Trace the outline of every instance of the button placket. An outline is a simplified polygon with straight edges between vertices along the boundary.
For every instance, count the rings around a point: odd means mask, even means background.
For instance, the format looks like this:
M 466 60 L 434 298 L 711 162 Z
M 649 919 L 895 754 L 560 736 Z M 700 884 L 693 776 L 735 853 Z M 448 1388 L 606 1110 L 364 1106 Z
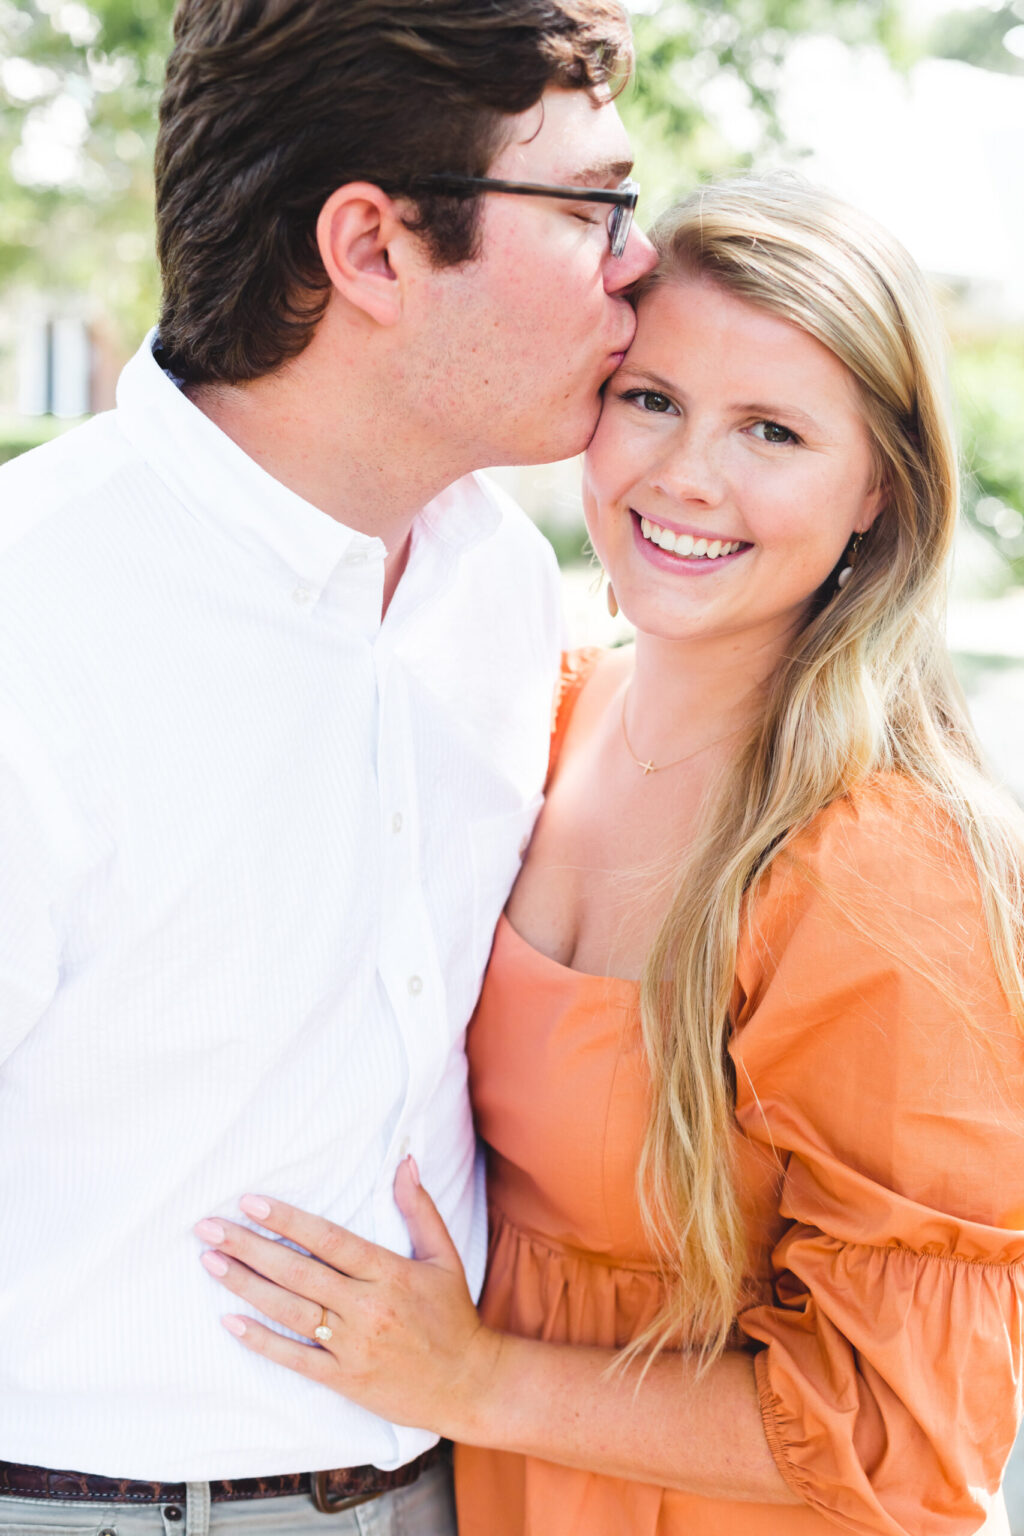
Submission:
M 394 1224 L 394 1177 L 401 1162 L 413 1149 L 412 1129 L 421 1110 L 425 1085 L 433 1069 L 437 1045 L 435 1011 L 443 1002 L 443 988 L 436 987 L 436 942 L 421 888 L 415 770 L 411 749 L 414 738 L 404 669 L 386 636 L 378 644 L 378 756 L 384 913 L 378 964 L 394 1012 L 405 1052 L 408 1072 L 405 1097 L 396 1118 L 375 1191 L 375 1204 L 383 1230 Z

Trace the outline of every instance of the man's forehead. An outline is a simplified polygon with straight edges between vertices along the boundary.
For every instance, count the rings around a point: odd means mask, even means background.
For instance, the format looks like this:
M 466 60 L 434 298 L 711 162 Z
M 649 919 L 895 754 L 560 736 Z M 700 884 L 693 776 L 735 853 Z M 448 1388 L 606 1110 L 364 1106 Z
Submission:
M 542 179 L 564 185 L 615 186 L 629 175 L 633 164 L 628 137 L 612 100 L 595 100 L 588 92 L 549 88 L 538 102 L 522 116 L 499 160 L 521 163 L 525 175 L 528 165 L 544 172 Z

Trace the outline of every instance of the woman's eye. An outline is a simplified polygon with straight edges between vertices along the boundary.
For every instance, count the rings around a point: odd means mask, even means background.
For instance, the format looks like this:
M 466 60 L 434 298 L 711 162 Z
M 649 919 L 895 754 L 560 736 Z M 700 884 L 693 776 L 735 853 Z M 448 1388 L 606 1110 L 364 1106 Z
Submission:
M 657 391 L 636 389 L 627 391 L 623 394 L 622 399 L 636 402 L 642 410 L 654 413 L 666 413 L 672 409 L 672 403 L 669 397 Z
M 771 444 L 782 444 L 795 443 L 799 441 L 795 433 L 776 422 L 764 420 L 756 423 L 750 429 L 753 435 L 761 440 Z

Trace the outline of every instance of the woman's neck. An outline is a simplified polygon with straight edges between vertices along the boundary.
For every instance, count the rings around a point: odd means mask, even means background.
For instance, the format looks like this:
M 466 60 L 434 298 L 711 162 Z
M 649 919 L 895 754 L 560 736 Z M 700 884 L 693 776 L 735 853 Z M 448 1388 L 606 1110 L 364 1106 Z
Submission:
M 745 729 L 757 717 L 761 704 L 763 687 L 784 653 L 784 637 L 753 645 L 748 637 L 674 640 L 640 632 L 636 634 L 635 663 L 626 704 L 630 744 L 633 753 L 663 764 Z

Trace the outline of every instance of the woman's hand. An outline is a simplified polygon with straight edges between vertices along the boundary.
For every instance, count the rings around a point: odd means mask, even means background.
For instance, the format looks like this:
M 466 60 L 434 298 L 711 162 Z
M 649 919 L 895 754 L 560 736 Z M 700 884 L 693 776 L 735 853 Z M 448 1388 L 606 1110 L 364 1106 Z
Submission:
M 247 1348 L 333 1389 L 392 1422 L 425 1427 L 454 1439 L 720 1498 L 744 1497 L 757 1502 L 800 1503 L 775 1466 L 764 1432 L 752 1359 L 741 1351 L 729 1352 L 699 1379 L 693 1362 L 667 1350 L 650 1365 L 638 1389 L 638 1368 L 609 1374 L 613 1349 L 522 1338 L 484 1328 L 470 1298 L 459 1256 L 433 1203 L 419 1184 L 414 1162 L 407 1158 L 396 1175 L 395 1198 L 409 1226 L 416 1258 L 409 1260 L 282 1202 L 245 1195 L 241 1209 L 265 1228 L 304 1248 L 306 1254 L 217 1217 L 197 1223 L 197 1236 L 216 1245 L 201 1256 L 211 1275 L 271 1320 L 312 1341 L 309 1345 L 285 1337 L 249 1317 L 226 1316 L 223 1323 Z M 330 1335 L 321 1348 L 311 1347 L 325 1308 Z
M 420 1182 L 414 1161 L 407 1157 L 396 1174 L 395 1197 L 409 1228 L 416 1258 L 407 1260 L 330 1222 L 280 1202 L 246 1195 L 239 1204 L 259 1224 L 305 1249 L 312 1257 L 220 1218 L 204 1219 L 194 1229 L 200 1238 L 216 1245 L 200 1257 L 205 1267 L 219 1282 L 273 1321 L 312 1340 L 322 1322 L 330 1332 L 320 1348 L 300 1344 L 247 1317 L 225 1315 L 223 1325 L 249 1349 L 328 1386 L 384 1418 L 457 1438 L 469 1421 L 493 1375 L 501 1348 L 501 1336 L 483 1327 L 468 1291 L 462 1264 L 442 1218 Z

